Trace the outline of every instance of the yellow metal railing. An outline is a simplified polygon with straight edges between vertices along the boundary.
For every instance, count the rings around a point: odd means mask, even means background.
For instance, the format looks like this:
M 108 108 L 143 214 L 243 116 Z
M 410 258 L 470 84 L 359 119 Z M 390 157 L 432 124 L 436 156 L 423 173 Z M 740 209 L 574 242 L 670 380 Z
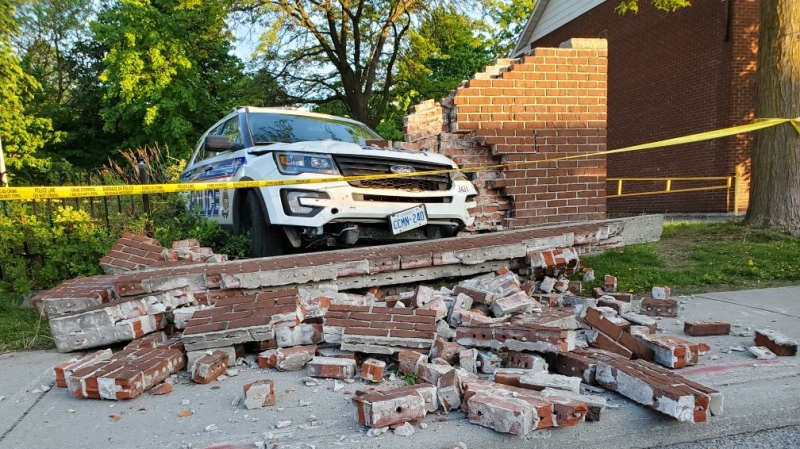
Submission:
M 640 196 L 704 191 L 725 189 L 733 191 L 732 205 L 730 193 L 727 199 L 727 210 L 731 211 L 735 214 L 739 213 L 738 208 L 740 196 L 741 176 L 741 172 L 737 169 L 736 173 L 728 176 L 706 177 L 659 177 L 647 178 L 643 177 L 621 178 L 607 178 L 606 181 L 612 183 L 616 183 L 616 194 L 606 196 L 606 198 L 616 198 Z M 634 182 L 664 182 L 664 188 L 660 190 L 641 192 L 623 193 L 623 189 L 626 182 L 630 184 Z M 673 188 L 673 182 L 690 182 L 692 181 L 703 181 L 707 182 L 724 181 L 724 184 L 700 187 L 682 188 Z

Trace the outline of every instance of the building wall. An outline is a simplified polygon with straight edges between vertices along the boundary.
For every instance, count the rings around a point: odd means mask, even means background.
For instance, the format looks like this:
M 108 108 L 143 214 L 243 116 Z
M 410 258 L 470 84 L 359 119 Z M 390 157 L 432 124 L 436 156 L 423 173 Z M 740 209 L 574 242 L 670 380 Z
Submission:
M 537 47 L 555 45 L 570 37 L 602 37 L 607 39 L 609 47 L 608 92 L 608 146 L 612 149 L 746 123 L 754 118 L 755 92 L 754 75 L 756 60 L 758 25 L 758 8 L 756 0 L 694 1 L 692 6 L 673 13 L 660 12 L 643 2 L 638 14 L 620 15 L 613 10 L 619 2 L 608 1 L 532 44 Z M 706 177 L 727 176 L 739 170 L 744 173 L 745 184 L 740 190 L 740 209 L 746 208 L 751 134 L 736 137 L 638 152 L 615 154 L 608 157 L 608 178 L 655 177 Z M 654 212 L 708 212 L 733 210 L 734 189 L 720 189 L 699 192 L 608 198 L 608 211 L 613 213 Z M 623 194 L 664 189 L 665 182 L 626 182 Z M 723 185 L 724 181 L 698 182 L 672 182 L 673 189 Z M 616 193 L 617 184 L 608 182 L 609 194 Z
M 516 60 L 503 60 L 479 73 L 439 103 L 430 100 L 416 106 L 405 120 L 405 149 L 442 152 L 464 168 L 495 166 L 476 171 L 472 176 L 479 193 L 473 230 L 493 230 L 605 218 L 605 188 L 606 160 L 604 154 L 564 160 L 553 160 L 573 156 L 587 155 L 606 150 L 607 47 L 604 39 L 576 39 L 566 43 L 569 48 L 537 48 L 528 55 Z

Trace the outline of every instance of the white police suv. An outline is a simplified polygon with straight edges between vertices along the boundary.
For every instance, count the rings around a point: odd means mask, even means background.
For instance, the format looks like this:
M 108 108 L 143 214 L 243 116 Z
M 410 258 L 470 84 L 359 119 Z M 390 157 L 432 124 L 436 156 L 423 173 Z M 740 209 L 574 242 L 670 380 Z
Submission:
M 455 172 L 416 176 L 280 185 L 249 189 L 211 190 L 190 193 L 189 204 L 191 208 L 237 233 L 251 233 L 251 257 L 281 255 L 293 249 L 302 250 L 323 246 L 346 246 L 361 242 L 371 242 L 431 239 L 452 235 L 473 221 L 467 209 L 475 206 L 476 189 L 462 174 Z M 261 180 L 284 180 L 288 181 L 337 176 L 364 176 L 390 174 L 404 174 L 458 168 L 454 162 L 440 154 L 397 150 L 367 145 L 367 141 L 382 138 L 362 123 L 348 119 L 284 108 L 238 107 L 204 134 L 180 178 L 181 182 L 207 182 Z

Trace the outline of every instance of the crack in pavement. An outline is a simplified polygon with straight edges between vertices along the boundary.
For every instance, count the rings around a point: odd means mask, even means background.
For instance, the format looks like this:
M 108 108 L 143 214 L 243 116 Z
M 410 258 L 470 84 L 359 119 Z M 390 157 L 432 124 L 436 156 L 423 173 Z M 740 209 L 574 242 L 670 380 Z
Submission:
M 715 298 L 707 296 L 701 295 L 694 295 L 697 297 L 709 300 L 730 304 L 740 306 L 751 309 L 756 310 L 773 313 L 787 317 L 794 318 L 800 318 L 800 315 L 796 315 L 763 307 L 759 307 L 734 301 L 721 298 Z

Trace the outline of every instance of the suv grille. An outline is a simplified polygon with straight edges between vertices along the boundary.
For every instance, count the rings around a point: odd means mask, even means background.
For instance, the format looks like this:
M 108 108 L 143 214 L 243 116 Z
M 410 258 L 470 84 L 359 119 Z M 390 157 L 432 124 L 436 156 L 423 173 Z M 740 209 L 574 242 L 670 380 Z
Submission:
M 334 155 L 335 160 L 343 176 L 363 176 L 368 175 L 391 174 L 390 166 L 400 165 L 413 167 L 416 172 L 451 169 L 450 166 L 410 161 L 369 157 Z M 356 181 L 350 181 L 349 184 L 354 187 L 380 189 L 394 189 L 412 191 L 444 191 L 449 190 L 451 181 L 449 173 L 441 173 L 432 175 Z

